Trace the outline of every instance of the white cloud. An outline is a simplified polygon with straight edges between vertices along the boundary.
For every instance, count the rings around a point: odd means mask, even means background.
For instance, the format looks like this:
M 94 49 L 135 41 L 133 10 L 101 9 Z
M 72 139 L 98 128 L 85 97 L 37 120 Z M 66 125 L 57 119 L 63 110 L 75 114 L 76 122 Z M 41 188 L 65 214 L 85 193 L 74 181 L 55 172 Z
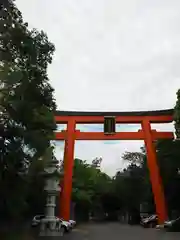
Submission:
M 144 109 L 149 110 L 155 109 L 170 108 L 174 106 L 176 98 L 176 92 L 180 85 L 180 70 L 179 66 L 180 58 L 180 30 L 179 26 L 180 18 L 180 2 L 176 0 L 149 0 L 145 1 L 141 0 L 133 1 L 135 0 L 120 1 L 116 0 L 60 0 L 62 1 L 55 0 L 50 3 L 48 0 L 17 0 L 17 5 L 22 12 L 25 20 L 29 22 L 30 27 L 41 29 L 47 32 L 49 39 L 56 45 L 56 50 L 53 62 L 49 69 L 49 76 L 51 83 L 55 89 L 55 95 L 59 109 L 70 110 L 100 110 L 117 111 L 140 110 Z M 139 145 L 132 142 L 108 145 L 103 143 L 82 143 L 77 144 L 75 155 L 89 159 L 101 154 L 104 158 L 104 167 L 108 172 L 112 172 L 118 165 L 119 157 L 126 148 L 130 151 L 139 147 Z

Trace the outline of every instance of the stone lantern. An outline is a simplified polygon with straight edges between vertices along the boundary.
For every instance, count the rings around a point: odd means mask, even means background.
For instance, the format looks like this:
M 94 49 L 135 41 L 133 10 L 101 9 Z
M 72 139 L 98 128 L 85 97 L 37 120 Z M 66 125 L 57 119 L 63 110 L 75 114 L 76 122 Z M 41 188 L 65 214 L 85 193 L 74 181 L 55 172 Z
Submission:
M 49 148 L 47 152 L 46 159 L 46 165 L 44 169 L 44 172 L 42 173 L 46 180 L 45 181 L 45 187 L 44 189 L 47 193 L 47 198 L 45 212 L 45 218 L 41 220 L 40 227 L 40 231 L 39 236 L 48 237 L 62 236 L 63 232 L 61 226 L 61 221 L 55 216 L 56 198 L 59 193 L 61 189 L 59 185 L 59 181 L 61 173 L 58 167 L 58 162 L 56 158 L 54 157 L 53 152 L 53 148 Z
M 179 125 L 176 129 L 176 140 L 178 140 L 179 142 L 180 138 L 180 128 Z

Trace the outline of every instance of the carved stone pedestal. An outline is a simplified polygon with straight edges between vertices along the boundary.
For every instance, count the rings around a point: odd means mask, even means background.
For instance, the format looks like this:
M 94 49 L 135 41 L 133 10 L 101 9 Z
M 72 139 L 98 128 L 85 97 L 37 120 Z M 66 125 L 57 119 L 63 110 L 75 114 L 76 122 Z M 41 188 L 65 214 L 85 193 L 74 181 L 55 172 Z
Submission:
M 59 237 L 63 236 L 63 231 L 61 227 L 61 221 L 60 223 L 59 219 L 55 218 L 44 218 L 43 220 L 42 218 L 41 224 L 39 236 L 41 237 L 56 237 L 60 236 Z M 50 239 L 52 238 L 48 238 Z

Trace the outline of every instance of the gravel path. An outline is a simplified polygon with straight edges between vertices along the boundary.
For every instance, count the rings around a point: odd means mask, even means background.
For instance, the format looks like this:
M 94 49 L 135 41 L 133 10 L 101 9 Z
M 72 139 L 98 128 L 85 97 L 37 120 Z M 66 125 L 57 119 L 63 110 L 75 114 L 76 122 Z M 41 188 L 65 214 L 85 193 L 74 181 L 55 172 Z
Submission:
M 117 223 L 99 223 L 97 224 L 88 224 L 79 226 L 75 229 L 70 234 L 66 234 L 63 238 L 69 240 L 179 240 L 180 238 L 180 233 L 167 233 L 163 231 L 159 230 L 151 229 L 143 229 L 142 227 L 138 226 L 133 226 L 125 225 Z

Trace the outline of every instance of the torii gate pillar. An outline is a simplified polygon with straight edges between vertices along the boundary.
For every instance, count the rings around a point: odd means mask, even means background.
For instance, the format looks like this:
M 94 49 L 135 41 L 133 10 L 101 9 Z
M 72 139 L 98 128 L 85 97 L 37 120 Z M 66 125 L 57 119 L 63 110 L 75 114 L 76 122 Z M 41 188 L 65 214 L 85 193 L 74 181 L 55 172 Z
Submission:
M 63 180 L 62 193 L 60 193 L 60 217 L 64 218 L 63 219 L 68 221 L 70 217 L 70 208 L 71 202 L 72 184 L 73 170 L 74 162 L 74 156 L 75 136 L 75 122 L 72 118 L 69 122 L 68 120 L 66 136 L 65 140 L 64 157 L 64 176 Z
M 151 126 L 149 121 L 147 120 L 143 120 L 142 127 L 145 137 L 144 141 L 145 143 L 147 155 L 147 160 L 148 168 L 150 173 L 150 177 L 152 188 L 154 199 L 155 204 L 156 208 L 156 212 L 158 216 L 158 219 L 159 223 L 164 223 L 164 221 L 168 218 L 166 205 L 163 187 L 159 171 L 159 168 L 157 162 L 157 158 L 155 149 L 152 136 L 151 133 Z

